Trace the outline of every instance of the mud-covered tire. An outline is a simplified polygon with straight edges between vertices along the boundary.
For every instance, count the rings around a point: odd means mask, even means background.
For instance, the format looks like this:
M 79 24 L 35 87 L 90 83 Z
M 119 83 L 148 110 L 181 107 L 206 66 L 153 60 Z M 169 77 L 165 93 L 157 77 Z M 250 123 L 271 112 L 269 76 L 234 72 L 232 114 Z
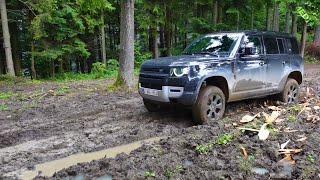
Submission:
M 283 91 L 280 94 L 280 100 L 285 103 L 290 104 L 294 104 L 298 103 L 299 99 L 300 88 L 298 82 L 294 79 L 289 78 L 287 81 Z
M 151 101 L 144 99 L 143 98 L 144 105 L 146 109 L 150 112 L 159 112 L 161 109 L 161 105 L 154 103 Z
M 207 86 L 200 91 L 197 101 L 193 107 L 192 112 L 193 110 L 193 117 L 196 122 L 202 124 L 208 124 L 219 120 L 222 119 L 225 111 L 226 103 L 226 99 L 224 94 L 222 90 L 219 88 L 215 86 Z

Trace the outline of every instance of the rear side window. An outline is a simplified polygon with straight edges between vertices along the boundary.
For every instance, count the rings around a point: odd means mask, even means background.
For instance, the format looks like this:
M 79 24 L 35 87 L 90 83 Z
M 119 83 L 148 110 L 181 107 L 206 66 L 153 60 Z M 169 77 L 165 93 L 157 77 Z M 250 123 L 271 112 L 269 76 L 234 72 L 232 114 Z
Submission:
M 264 41 L 267 55 L 268 54 L 279 54 L 279 50 L 278 45 L 276 38 L 266 37 L 265 36 Z
M 299 54 L 299 51 L 297 41 L 293 38 L 289 38 L 291 39 L 286 39 L 287 44 L 288 52 L 292 54 Z
M 285 53 L 284 42 L 283 44 L 283 39 L 277 39 L 278 46 L 279 48 L 280 54 L 284 54 Z

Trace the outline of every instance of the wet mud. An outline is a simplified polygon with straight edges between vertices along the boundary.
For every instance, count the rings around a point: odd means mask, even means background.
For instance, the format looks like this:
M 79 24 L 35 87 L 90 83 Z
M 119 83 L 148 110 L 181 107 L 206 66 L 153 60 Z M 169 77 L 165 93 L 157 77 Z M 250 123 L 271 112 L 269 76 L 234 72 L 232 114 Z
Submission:
M 75 154 L 97 152 L 123 145 L 155 137 L 165 137 L 158 142 L 145 144 L 129 153 L 120 152 L 117 156 L 100 158 L 68 167 L 52 175 L 54 179 L 70 178 L 85 179 L 99 178 L 110 179 L 142 179 L 146 178 L 167 179 L 297 179 L 315 179 L 320 178 L 320 161 L 319 142 L 320 130 L 319 121 L 310 119 L 310 116 L 320 116 L 320 111 L 314 109 L 303 112 L 295 119 L 291 118 L 295 107 L 286 107 L 271 97 L 260 99 L 243 101 L 229 104 L 225 118 L 219 122 L 205 126 L 197 126 L 193 123 L 191 114 L 188 110 L 169 108 L 165 112 L 151 114 L 146 111 L 138 94 L 130 94 L 119 92 L 107 92 L 106 88 L 110 81 L 100 81 L 91 82 L 51 83 L 28 86 L 23 84 L 10 87 L 0 87 L 1 92 L 11 91 L 14 95 L 10 98 L 0 100 L 8 109 L 0 112 L 1 129 L 0 134 L 0 177 L 12 179 L 19 178 L 23 172 L 37 172 L 40 164 L 69 157 Z M 257 138 L 257 133 L 239 131 L 239 122 L 244 115 L 249 114 L 253 115 L 262 112 L 271 113 L 270 106 L 276 106 L 287 110 L 279 116 L 282 122 L 271 127 L 272 131 L 270 136 L 266 141 L 262 141 Z M 320 66 L 313 66 L 306 67 L 306 78 L 302 88 L 301 104 L 308 102 L 311 108 L 318 105 L 320 93 Z M 280 145 L 288 141 L 288 149 L 302 149 L 302 152 L 293 155 L 294 165 L 278 163 L 285 157 L 278 152 Z M 232 136 L 232 140 L 224 144 L 215 143 L 227 134 Z M 247 125 L 251 128 L 258 128 L 262 121 L 260 117 L 257 121 Z M 36 179 L 48 179 L 51 175 L 39 174 Z M 247 152 L 247 158 L 244 158 L 243 149 Z

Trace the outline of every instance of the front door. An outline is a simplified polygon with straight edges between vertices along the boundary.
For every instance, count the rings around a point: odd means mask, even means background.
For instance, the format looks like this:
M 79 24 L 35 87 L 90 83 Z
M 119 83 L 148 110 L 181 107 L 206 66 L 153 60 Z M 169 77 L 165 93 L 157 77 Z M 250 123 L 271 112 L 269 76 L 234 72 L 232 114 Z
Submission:
M 234 92 L 240 96 L 236 99 L 242 99 L 254 96 L 258 96 L 264 93 L 266 77 L 266 71 L 267 65 L 263 49 L 261 37 L 257 36 L 248 36 L 245 37 L 240 49 L 240 55 L 236 63 L 236 69 L 235 76 L 236 82 L 234 88 Z

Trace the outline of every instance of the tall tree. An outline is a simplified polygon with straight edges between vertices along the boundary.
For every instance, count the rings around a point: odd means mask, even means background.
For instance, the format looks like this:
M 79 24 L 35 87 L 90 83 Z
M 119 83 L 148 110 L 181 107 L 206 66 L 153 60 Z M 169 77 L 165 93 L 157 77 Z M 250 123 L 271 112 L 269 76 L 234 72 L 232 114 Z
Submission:
M 266 23 L 266 29 L 269 31 L 271 31 L 273 26 L 273 8 L 272 3 L 273 2 L 269 1 L 267 3 L 267 12 L 266 17 L 267 15 L 266 20 L 267 18 Z
M 280 2 L 278 1 L 277 0 L 274 4 L 274 9 L 273 24 L 273 31 L 278 32 L 279 32 L 279 21 L 280 17 L 278 16 L 280 16 L 279 12 L 279 8 Z
M 290 7 L 288 3 L 286 3 L 286 9 L 285 24 L 285 31 L 286 33 L 290 33 L 290 17 L 291 11 Z
M 124 86 L 130 90 L 134 88 L 133 72 L 134 70 L 134 0 L 121 0 L 120 3 L 121 8 L 120 19 L 120 58 L 119 56 L 120 62 L 120 69 L 117 81 L 117 85 Z
M 106 36 L 105 29 L 104 16 L 102 12 L 101 19 L 102 24 L 101 27 L 101 47 L 102 61 L 105 66 L 107 63 L 106 47 Z
M 8 73 L 12 76 L 15 76 L 15 73 L 13 61 L 11 47 L 10 38 L 10 34 L 8 24 L 7 12 L 6 5 L 6 1 L 4 0 L 0 0 L 0 6 L 2 26 L 3 35 L 5 52 L 6 56 L 7 69 Z
M 320 44 L 320 26 L 319 23 L 316 27 L 315 33 L 314 40 L 315 43 Z

